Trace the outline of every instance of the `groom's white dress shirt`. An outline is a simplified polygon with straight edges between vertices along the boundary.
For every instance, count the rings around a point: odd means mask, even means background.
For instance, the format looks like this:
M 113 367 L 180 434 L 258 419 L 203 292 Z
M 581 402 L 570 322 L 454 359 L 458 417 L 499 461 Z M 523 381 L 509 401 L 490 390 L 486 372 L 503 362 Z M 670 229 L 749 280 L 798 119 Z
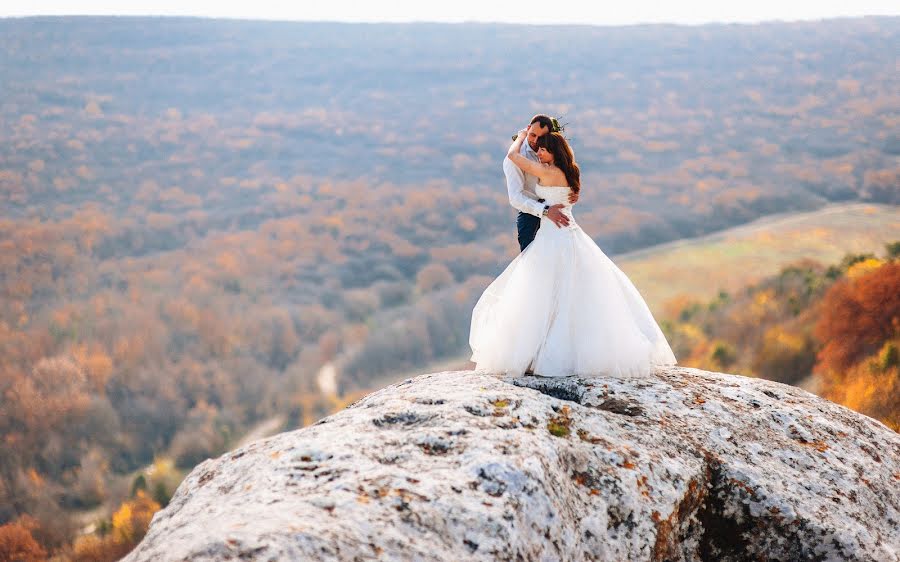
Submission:
M 536 195 L 535 188 L 537 181 L 537 177 L 523 172 L 514 162 L 507 157 L 503 158 L 503 168 L 506 179 L 510 204 L 520 211 L 537 216 L 538 218 L 542 217 L 544 207 L 543 203 L 538 202 L 539 197 Z M 520 154 L 535 162 L 539 162 L 537 155 L 530 147 L 525 139 L 520 150 Z

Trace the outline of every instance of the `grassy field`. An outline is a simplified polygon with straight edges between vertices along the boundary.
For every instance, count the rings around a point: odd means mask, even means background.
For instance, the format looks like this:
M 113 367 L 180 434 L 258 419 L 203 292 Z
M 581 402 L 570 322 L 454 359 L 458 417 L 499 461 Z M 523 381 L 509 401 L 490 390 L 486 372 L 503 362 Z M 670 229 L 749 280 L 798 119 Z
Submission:
M 699 299 L 711 299 L 721 290 L 732 292 L 778 272 L 783 266 L 800 259 L 809 258 L 827 264 L 838 262 L 847 252 L 883 254 L 885 242 L 900 240 L 900 206 L 859 203 L 831 205 L 813 212 L 772 215 L 744 225 L 698 238 L 684 239 L 610 257 L 626 273 L 644 297 L 657 319 L 662 319 L 665 302 L 678 295 L 685 295 Z

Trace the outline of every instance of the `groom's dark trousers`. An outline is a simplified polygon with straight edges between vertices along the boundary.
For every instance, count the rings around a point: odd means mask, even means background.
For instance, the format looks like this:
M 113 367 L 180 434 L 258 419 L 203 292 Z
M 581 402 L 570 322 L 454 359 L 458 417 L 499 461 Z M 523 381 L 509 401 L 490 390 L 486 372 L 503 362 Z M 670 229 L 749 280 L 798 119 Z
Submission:
M 519 211 L 517 218 L 518 239 L 520 246 L 520 252 L 524 250 L 535 238 L 537 231 L 540 226 L 541 219 L 531 214 Z

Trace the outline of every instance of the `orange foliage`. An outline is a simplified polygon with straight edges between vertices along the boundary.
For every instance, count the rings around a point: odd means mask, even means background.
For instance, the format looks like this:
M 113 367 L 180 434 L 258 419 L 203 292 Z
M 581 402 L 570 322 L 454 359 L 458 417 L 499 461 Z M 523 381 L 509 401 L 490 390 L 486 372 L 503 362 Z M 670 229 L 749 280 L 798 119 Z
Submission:
M 696 299 L 688 295 L 680 294 L 667 300 L 662 306 L 662 317 L 667 318 L 678 318 L 681 311 L 696 303 Z
M 79 414 L 88 408 L 90 386 L 87 376 L 77 363 L 71 357 L 65 356 L 41 359 L 34 367 L 29 377 L 20 377 L 14 381 L 4 400 L 9 415 L 30 429 L 36 439 L 45 431 L 51 431 L 60 422 L 70 416 Z
M 884 342 L 900 333 L 900 263 L 892 262 L 852 279 L 843 279 L 835 283 L 822 300 L 822 312 L 815 327 L 815 335 L 825 344 L 818 355 L 818 366 L 821 370 L 838 372 L 846 369 L 860 360 L 878 350 Z
M 900 369 L 897 365 L 897 351 L 900 341 L 894 341 L 885 345 L 882 352 L 846 369 L 845 371 L 826 377 L 824 387 L 821 392 L 822 396 L 857 411 L 878 419 L 896 431 L 900 431 Z M 890 354 L 885 350 L 892 350 L 892 359 L 885 360 Z
M 117 511 L 112 515 L 112 532 L 105 536 L 89 535 L 79 537 L 74 544 L 72 560 L 76 562 L 112 562 L 120 559 L 133 549 L 145 535 L 154 513 L 160 509 L 160 505 L 139 489 L 136 493 L 136 497 L 123 503 Z
M 426 293 L 447 285 L 453 281 L 453 275 L 446 266 L 440 263 L 431 263 L 422 268 L 417 275 L 416 282 L 417 287 L 422 293 Z
M 76 346 L 73 350 L 73 355 L 79 366 L 83 369 L 91 383 L 92 388 L 98 392 L 102 391 L 112 373 L 113 367 L 112 361 L 108 354 L 96 344 L 94 344 L 89 347 L 85 345 Z
M 792 384 L 804 378 L 810 371 L 814 359 L 813 342 L 802 334 L 794 331 L 783 324 L 777 324 L 765 330 L 753 357 L 752 365 L 754 373 L 766 379 Z
M 22 562 L 38 562 L 46 560 L 46 552 L 32 536 L 31 531 L 37 526 L 37 522 L 30 516 L 24 515 L 16 522 L 0 526 L 0 560 Z
M 77 538 L 73 546 L 73 552 L 71 560 L 74 562 L 112 562 L 120 559 L 131 550 L 131 548 L 109 538 L 105 538 L 94 535 L 86 535 Z
M 137 489 L 135 499 L 123 503 L 117 511 L 112 515 L 113 531 L 114 537 L 123 543 L 136 544 L 144 537 L 154 513 L 160 509 L 160 505 L 151 498 L 147 496 L 143 490 Z

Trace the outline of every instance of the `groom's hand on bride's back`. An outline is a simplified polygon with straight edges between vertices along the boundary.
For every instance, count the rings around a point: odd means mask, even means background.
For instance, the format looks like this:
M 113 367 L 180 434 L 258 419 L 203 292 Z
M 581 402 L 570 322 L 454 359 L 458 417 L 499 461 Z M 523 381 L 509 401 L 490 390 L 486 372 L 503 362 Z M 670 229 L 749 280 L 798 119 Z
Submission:
M 569 202 L 570 204 L 574 204 L 578 201 L 579 195 L 577 191 L 571 190 L 569 194 Z

